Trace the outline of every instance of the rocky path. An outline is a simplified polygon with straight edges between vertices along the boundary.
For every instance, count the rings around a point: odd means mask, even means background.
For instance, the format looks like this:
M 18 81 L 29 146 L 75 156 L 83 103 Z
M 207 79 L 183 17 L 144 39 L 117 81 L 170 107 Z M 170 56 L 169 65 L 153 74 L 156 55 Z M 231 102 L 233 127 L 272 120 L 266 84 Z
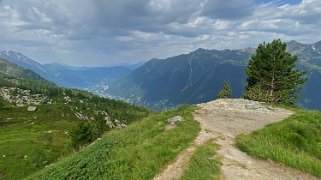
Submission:
M 292 112 L 282 109 L 276 109 L 266 108 L 257 102 L 240 99 L 228 99 L 224 100 L 218 100 L 198 105 L 198 109 L 195 113 L 195 119 L 200 122 L 202 129 L 196 140 L 194 142 L 189 148 L 182 152 L 175 162 L 167 167 L 163 172 L 154 178 L 159 180 L 162 179 L 178 179 L 182 175 L 188 164 L 188 162 L 196 148 L 196 146 L 204 143 L 209 139 L 214 139 L 215 143 L 221 145 L 218 154 L 222 159 L 221 174 L 222 172 L 222 179 L 233 180 L 238 179 L 251 180 L 249 179 L 283 180 L 299 179 L 302 180 L 311 180 L 318 179 L 314 177 L 270 161 L 261 160 L 251 157 L 237 149 L 234 145 L 235 136 L 241 133 L 248 133 L 258 129 L 262 128 L 266 125 L 286 118 L 292 114 Z

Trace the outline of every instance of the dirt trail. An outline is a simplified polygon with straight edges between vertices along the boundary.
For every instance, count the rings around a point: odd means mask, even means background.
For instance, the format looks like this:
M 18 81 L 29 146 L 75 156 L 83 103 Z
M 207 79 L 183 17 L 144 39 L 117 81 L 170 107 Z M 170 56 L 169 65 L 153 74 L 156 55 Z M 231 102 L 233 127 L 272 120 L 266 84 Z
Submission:
M 202 129 L 199 135 L 191 146 L 181 153 L 175 162 L 167 167 L 163 172 L 153 179 L 161 180 L 178 179 L 183 173 L 186 168 L 191 157 L 196 148 L 196 146 L 204 143 L 209 139 L 214 139 L 215 143 L 221 145 L 218 154 L 222 159 L 221 174 L 222 172 L 222 179 L 232 180 L 239 179 L 249 180 L 253 179 L 272 180 L 272 179 L 279 180 L 294 180 L 298 179 L 303 180 L 310 180 L 319 179 L 312 176 L 270 161 L 261 160 L 251 157 L 237 149 L 234 145 L 234 140 L 235 136 L 241 133 L 248 133 L 258 129 L 262 128 L 266 125 L 286 118 L 292 114 L 290 111 L 282 109 L 270 109 L 263 106 L 257 102 L 239 99 L 229 99 L 225 100 L 218 100 L 198 105 L 199 109 L 195 113 L 195 119 L 200 122 Z
M 185 169 L 187 168 L 188 164 L 189 161 L 196 149 L 197 145 L 200 145 L 206 142 L 210 137 L 211 136 L 208 136 L 206 131 L 202 129 L 199 134 L 197 138 L 195 139 L 193 144 L 182 152 L 180 154 L 174 163 L 167 166 L 167 168 L 160 174 L 155 177 L 154 180 L 168 180 L 179 179 L 179 177 L 181 177 Z

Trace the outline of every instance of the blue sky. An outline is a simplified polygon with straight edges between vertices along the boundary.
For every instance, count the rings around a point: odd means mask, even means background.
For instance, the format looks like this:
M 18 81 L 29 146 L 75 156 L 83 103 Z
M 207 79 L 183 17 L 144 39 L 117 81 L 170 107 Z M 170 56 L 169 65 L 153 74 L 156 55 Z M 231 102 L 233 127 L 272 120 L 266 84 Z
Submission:
M 312 43 L 321 40 L 321 0 L 275 0 L 271 1 L 263 0 L 122 0 L 7 0 L 0 0 L 0 49 L 5 49 L 19 51 L 37 61 L 43 63 L 55 62 L 79 66 L 97 66 L 146 61 L 153 58 L 163 58 L 193 51 L 198 48 L 215 49 L 237 49 L 247 47 L 256 47 L 259 43 L 279 38 L 285 41 L 296 40 L 303 43 Z

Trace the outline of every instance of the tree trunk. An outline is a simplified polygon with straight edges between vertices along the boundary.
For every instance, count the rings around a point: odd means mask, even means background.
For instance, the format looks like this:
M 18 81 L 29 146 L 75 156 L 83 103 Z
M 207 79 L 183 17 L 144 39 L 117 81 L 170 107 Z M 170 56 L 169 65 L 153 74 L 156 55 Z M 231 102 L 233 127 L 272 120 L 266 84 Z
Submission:
M 270 84 L 270 89 L 269 93 L 270 99 L 274 104 L 275 102 L 274 103 L 274 98 L 273 95 L 274 97 L 275 83 L 275 79 L 276 78 L 272 77 L 271 86 Z

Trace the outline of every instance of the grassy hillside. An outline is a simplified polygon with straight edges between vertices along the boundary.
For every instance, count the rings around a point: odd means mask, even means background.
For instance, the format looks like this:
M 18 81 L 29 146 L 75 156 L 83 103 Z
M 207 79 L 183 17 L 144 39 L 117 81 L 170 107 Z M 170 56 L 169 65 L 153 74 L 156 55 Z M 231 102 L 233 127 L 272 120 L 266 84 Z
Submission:
M 74 89 L 68 89 L 60 88 L 53 84 L 44 80 L 34 73 L 4 61 L 0 61 L 0 179 L 20 179 L 37 171 L 65 156 L 75 151 L 71 146 L 71 137 L 73 137 L 73 129 L 82 123 L 90 124 L 96 130 L 107 130 L 113 127 L 119 127 L 141 119 L 150 112 L 144 108 L 135 106 L 119 101 L 111 100 L 97 96 L 87 92 Z M 37 107 L 35 111 L 28 111 L 29 106 Z M 104 129 L 98 127 L 99 123 L 105 125 Z M 100 137 L 98 132 L 94 138 Z
M 312 174 L 318 177 L 321 177 L 321 113 L 317 111 L 296 110 L 296 113 L 287 119 L 283 121 L 269 125 L 262 129 L 254 132 L 248 135 L 240 135 L 237 139 L 237 146 L 242 150 L 251 155 L 266 159 L 270 159 L 286 165 Z
M 22 68 L 16 65 L 10 63 L 5 60 L 1 59 L 0 60 L 0 76 L 6 76 L 20 78 L 29 80 L 33 80 L 45 82 L 49 82 L 47 81 L 40 77 L 41 76 L 37 74 L 30 70 Z
M 0 172 L 0 178 L 9 179 L 15 179 L 23 177 L 42 168 L 47 165 L 53 162 L 61 156 L 69 154 L 72 150 L 69 145 L 70 140 L 69 135 L 70 129 L 79 121 L 73 114 L 69 107 L 65 105 L 60 104 L 58 105 L 44 105 L 35 112 L 28 112 L 26 107 L 7 107 L 0 110 Z M 67 117 L 62 117 L 63 112 Z
M 0 178 L 5 178 L 14 179 L 22 177 L 34 172 L 57 160 L 59 157 L 67 155 L 74 150 L 70 146 L 70 133 L 73 127 L 84 120 L 78 120 L 76 114 L 78 112 L 89 117 L 94 117 L 96 111 L 107 111 L 113 120 L 117 119 L 122 120 L 126 125 L 145 116 L 147 111 L 123 103 L 96 98 L 102 102 L 96 103 L 85 96 L 80 99 L 72 98 L 75 101 L 70 103 L 59 102 L 59 98 L 56 96 L 56 101 L 52 104 L 46 104 L 38 105 L 36 112 L 28 112 L 26 107 L 17 107 L 7 103 L 3 102 L 2 108 L 0 108 L 0 157 Z M 84 102 L 83 105 L 80 101 Z
M 143 120 L 134 123 L 126 128 L 120 130 L 116 129 L 105 134 L 104 138 L 89 147 L 62 160 L 29 177 L 28 179 L 86 179 L 90 178 L 97 179 L 103 178 L 114 179 L 151 179 L 164 168 L 164 166 L 174 160 L 181 150 L 185 149 L 194 139 L 197 135 L 200 129 L 198 122 L 194 121 L 192 116 L 193 108 L 186 106 L 176 110 L 152 114 Z M 180 114 L 185 120 L 177 123 L 177 127 L 166 131 L 167 119 Z

